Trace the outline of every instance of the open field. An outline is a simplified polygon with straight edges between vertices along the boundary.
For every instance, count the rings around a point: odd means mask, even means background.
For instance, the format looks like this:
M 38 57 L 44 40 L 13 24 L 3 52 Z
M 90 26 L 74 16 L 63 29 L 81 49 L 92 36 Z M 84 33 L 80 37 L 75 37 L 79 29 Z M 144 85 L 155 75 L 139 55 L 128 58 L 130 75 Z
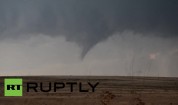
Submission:
M 27 77 L 22 77 L 23 79 L 23 97 L 4 97 L 3 94 L 3 79 L 8 77 L 0 77 L 0 105 L 178 105 L 178 78 L 172 78 L 150 77 L 134 77 L 100 76 L 90 76 L 92 77 L 84 76 L 25 76 Z M 48 92 L 36 92 L 32 90 L 28 94 L 26 91 L 27 88 L 26 83 L 29 82 L 39 82 L 37 83 L 43 82 L 43 86 L 47 89 L 48 89 L 48 84 L 50 81 L 53 85 L 54 82 L 77 82 L 78 84 L 73 87 L 73 92 L 70 92 L 70 86 L 69 86 L 65 84 L 65 87 L 60 89 L 59 88 L 57 92 L 52 91 Z M 91 87 L 87 84 L 88 82 L 93 83 L 99 82 L 99 84 L 96 88 L 95 92 L 92 92 Z M 79 83 L 82 83 L 82 88 L 85 89 L 89 89 L 89 92 L 79 92 Z M 53 91 L 53 86 L 52 89 Z

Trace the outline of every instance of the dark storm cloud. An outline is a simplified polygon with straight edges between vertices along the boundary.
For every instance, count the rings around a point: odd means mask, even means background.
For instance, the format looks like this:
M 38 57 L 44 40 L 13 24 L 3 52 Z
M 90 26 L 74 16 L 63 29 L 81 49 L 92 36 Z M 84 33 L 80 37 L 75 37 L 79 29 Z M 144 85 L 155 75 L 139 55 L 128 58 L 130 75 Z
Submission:
M 136 33 L 140 33 L 145 35 L 152 34 L 156 36 L 167 37 L 178 37 L 178 0 L 115 0 L 0 0 L 0 34 L 1 38 L 12 37 L 21 37 L 24 35 L 47 34 L 45 35 L 56 36 L 61 35 L 65 36 L 68 41 L 76 42 L 83 50 L 82 57 L 95 45 L 99 42 L 106 40 L 110 36 L 116 32 L 121 32 L 129 30 L 133 31 Z

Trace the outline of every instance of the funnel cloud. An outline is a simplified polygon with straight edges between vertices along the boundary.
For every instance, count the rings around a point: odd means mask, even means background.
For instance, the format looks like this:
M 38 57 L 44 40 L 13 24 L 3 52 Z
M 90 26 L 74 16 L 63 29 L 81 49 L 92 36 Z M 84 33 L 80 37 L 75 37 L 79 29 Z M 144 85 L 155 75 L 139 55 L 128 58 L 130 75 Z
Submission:
M 176 72 L 178 57 L 177 59 L 178 48 L 177 44 L 178 40 L 178 0 L 139 0 L 135 1 L 131 0 L 94 0 L 96 1 L 88 0 L 24 0 L 0 0 L 0 42 L 3 43 L 3 41 L 11 39 L 14 40 L 28 40 L 33 37 L 41 37 L 40 35 L 58 39 L 59 37 L 63 37 L 67 42 L 77 44 L 81 49 L 80 57 L 84 60 L 88 52 L 99 44 L 105 42 L 110 38 L 114 36 L 119 36 L 123 40 L 127 40 L 125 41 L 117 42 L 118 46 L 125 46 L 122 50 L 126 48 L 134 49 L 134 55 L 139 53 L 140 49 L 144 49 L 144 55 L 148 55 L 149 60 L 154 60 L 162 54 L 159 53 L 163 53 L 163 55 L 169 55 L 169 65 L 173 65 L 169 69 L 178 74 L 177 70 Z M 148 42 L 140 41 L 146 39 L 150 40 L 150 42 L 159 43 L 157 46 L 152 45 Z M 134 43 L 130 42 L 131 38 L 136 38 Z M 162 47 L 160 43 L 164 43 Z M 132 46 L 133 48 L 127 47 Z
M 39 33 L 54 36 L 62 35 L 66 37 L 66 40 L 70 41 L 75 42 L 83 49 L 81 57 L 84 57 L 89 50 L 99 42 L 105 40 L 116 32 L 122 32 L 126 30 L 131 30 L 137 33 L 143 33 L 144 35 L 151 34 L 162 37 L 177 37 L 178 33 L 178 12 L 177 14 L 178 6 L 178 1 L 176 0 L 139 0 L 137 2 L 130 0 L 97 0 L 93 1 L 85 0 L 55 0 L 51 1 L 47 0 L 19 0 L 15 1 L 7 0 L 0 0 L 0 26 L 1 38 L 6 37 L 19 37 L 19 35 L 29 34 L 31 35 L 36 33 L 39 34 Z

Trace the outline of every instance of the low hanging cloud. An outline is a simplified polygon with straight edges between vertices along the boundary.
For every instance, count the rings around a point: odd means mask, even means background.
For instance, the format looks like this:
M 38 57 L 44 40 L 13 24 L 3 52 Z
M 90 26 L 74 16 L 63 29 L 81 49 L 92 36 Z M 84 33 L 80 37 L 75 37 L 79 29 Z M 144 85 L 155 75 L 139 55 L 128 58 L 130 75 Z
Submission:
M 55 0 L 51 1 L 47 0 L 18 0 L 14 1 L 10 0 L 0 0 L 0 37 L 2 41 L 5 38 L 28 37 L 32 35 L 43 34 L 48 35 L 53 37 L 60 36 L 65 36 L 66 40 L 77 43 L 82 49 L 81 57 L 83 58 L 91 48 L 95 46 L 97 43 L 105 40 L 112 35 L 117 32 L 121 33 L 125 31 L 130 30 L 136 33 L 140 33 L 144 36 L 151 35 L 155 37 L 165 37 L 163 38 L 171 37 L 173 38 L 178 36 L 178 12 L 177 14 L 178 6 L 178 0 L 137 0 L 137 2 L 132 0 L 97 0 L 93 1 L 89 0 Z

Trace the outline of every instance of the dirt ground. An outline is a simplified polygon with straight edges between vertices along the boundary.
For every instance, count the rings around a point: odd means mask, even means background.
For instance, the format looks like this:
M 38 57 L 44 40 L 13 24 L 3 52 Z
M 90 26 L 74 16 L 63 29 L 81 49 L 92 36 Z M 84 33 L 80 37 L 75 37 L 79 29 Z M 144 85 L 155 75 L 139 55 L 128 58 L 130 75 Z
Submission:
M 18 78 L 23 78 L 23 97 L 5 97 L 4 94 L 3 84 L 4 78 L 7 78 L 7 77 L 0 77 L 0 105 L 178 105 L 178 78 L 172 78 L 150 77 L 134 77 L 100 76 L 90 76 L 92 77 L 86 76 L 28 76 L 24 77 L 20 77 Z M 60 89 L 56 92 L 50 91 L 52 92 L 36 92 L 32 91 L 28 93 L 26 91 L 26 83 L 29 82 L 38 82 L 38 83 L 42 82 L 45 84 L 44 86 L 46 90 L 48 87 L 47 83 L 52 82 L 75 82 L 79 83 L 79 82 L 83 83 L 82 88 L 86 89 L 90 87 L 86 84 L 89 82 L 93 83 L 98 82 L 99 82 L 99 84 L 96 88 L 95 92 L 90 91 L 88 92 L 79 92 L 79 88 L 77 84 L 73 89 L 75 90 L 72 92 L 70 92 L 70 86 Z M 8 78 L 12 78 L 13 77 L 9 77 Z

